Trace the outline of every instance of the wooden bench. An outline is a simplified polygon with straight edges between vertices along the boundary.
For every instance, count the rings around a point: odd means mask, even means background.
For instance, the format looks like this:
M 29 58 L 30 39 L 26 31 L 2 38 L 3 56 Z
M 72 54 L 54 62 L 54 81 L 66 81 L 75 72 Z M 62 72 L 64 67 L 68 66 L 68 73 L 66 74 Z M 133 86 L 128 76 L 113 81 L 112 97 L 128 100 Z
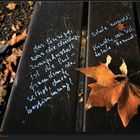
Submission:
M 26 41 L 22 59 L 21 58 L 20 64 L 11 95 L 7 108 L 6 113 L 2 127 L 4 132 L 74 132 L 75 128 L 76 116 L 75 116 L 77 108 L 76 107 L 78 95 L 78 71 L 74 70 L 78 67 L 79 62 L 80 42 L 81 31 L 82 9 L 82 2 L 74 3 L 70 2 L 64 3 L 66 2 L 37 2 L 35 8 L 32 22 L 30 28 L 28 37 Z
M 90 2 L 90 10 L 89 17 L 90 15 L 89 31 L 88 53 L 87 57 L 88 61 L 87 66 L 94 66 L 99 65 L 99 62 L 105 62 L 105 59 L 108 54 L 112 57 L 112 66 L 111 68 L 113 72 L 118 73 L 118 66 L 122 63 L 121 58 L 123 58 L 127 64 L 129 75 L 139 70 L 140 68 L 140 57 L 138 41 L 135 24 L 135 16 L 136 16 L 134 12 L 132 3 L 128 2 L 116 2 L 98 3 Z M 139 124 L 140 122 L 140 114 L 137 115 L 132 119 L 127 127 L 123 127 L 123 126 L 117 111 L 117 106 L 114 106 L 112 110 L 108 112 L 103 108 L 94 107 L 86 111 L 85 116 L 85 132 L 95 132 L 108 133 L 112 133 L 116 132 L 123 133 L 129 132 L 130 133 L 135 132 L 139 132 L 140 128 Z M 126 32 L 121 31 L 117 29 L 117 25 L 122 22 L 126 28 Z M 139 80 L 136 81 L 136 76 L 135 79 L 130 79 L 136 84 L 140 84 Z M 87 79 L 87 84 L 91 83 L 91 79 Z M 88 89 L 87 95 L 85 100 L 87 100 L 89 93 Z M 102 6 L 104 8 L 98 8 Z M 105 44 L 102 46 L 103 42 Z
M 94 80 L 86 77 L 77 70 L 77 68 L 95 66 L 99 65 L 99 62 L 104 62 L 108 54 L 112 57 L 112 64 L 110 68 L 114 73 L 118 72 L 118 67 L 121 63 L 121 57 L 125 60 L 130 74 L 131 74 L 140 69 L 139 38 L 140 19 L 139 14 L 140 7 L 138 3 L 124 2 L 36 2 L 33 16 L 28 36 L 26 40 L 22 58 L 21 59 L 16 76 L 3 121 L 1 129 L 1 132 L 10 133 L 23 132 L 21 133 L 42 132 L 46 133 L 53 132 L 67 132 L 108 133 L 135 133 L 140 131 L 140 114 L 137 115 L 132 119 L 127 127 L 123 126 L 117 111 L 117 104 L 107 113 L 104 107 L 93 107 L 87 110 L 84 109 L 91 90 L 88 86 Z M 139 76 L 138 76 L 131 79 L 135 84 L 140 85 Z M 87 41 L 82 44 L 84 39 Z M 126 31 L 122 31 L 124 27 Z M 117 25 L 120 24 L 120 29 Z

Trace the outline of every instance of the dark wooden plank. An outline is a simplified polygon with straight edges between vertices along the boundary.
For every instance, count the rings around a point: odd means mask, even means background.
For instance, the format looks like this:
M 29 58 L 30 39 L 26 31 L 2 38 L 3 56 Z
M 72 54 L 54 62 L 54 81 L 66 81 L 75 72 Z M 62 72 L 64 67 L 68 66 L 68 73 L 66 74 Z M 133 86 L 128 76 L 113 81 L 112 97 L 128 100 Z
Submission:
M 140 57 L 136 31 L 135 26 L 135 20 L 134 16 L 132 3 L 128 2 L 91 2 L 90 5 L 89 33 L 88 52 L 88 61 L 87 66 L 94 66 L 99 65 L 99 62 L 105 62 L 105 59 L 108 54 L 112 56 L 112 64 L 110 67 L 114 73 L 118 73 L 118 67 L 122 62 L 120 58 L 122 57 L 125 61 L 128 67 L 128 76 L 136 72 L 140 69 Z M 122 123 L 118 114 L 116 104 L 110 112 L 106 112 L 105 108 L 96 107 L 92 107 L 92 108 L 86 111 L 85 122 L 85 132 L 89 132 L 110 133 L 120 132 L 121 133 L 127 132 L 132 133 L 140 132 L 140 113 L 134 117 L 126 128 L 123 127 Z M 123 31 L 118 30 L 116 26 L 119 23 L 123 23 L 125 26 L 125 30 Z M 139 77 L 138 75 L 131 80 L 134 84 L 140 85 Z M 94 82 L 90 79 L 88 79 L 88 84 Z M 91 89 L 87 89 L 88 94 L 87 99 L 89 94 L 90 90 Z M 105 43 L 102 46 L 101 43 Z
M 134 11 L 137 16 L 137 23 L 139 26 L 140 28 L 140 2 L 133 2 L 133 5 L 135 9 L 134 10 Z
M 136 22 L 135 21 L 136 25 L 137 33 L 138 40 L 138 44 L 140 44 L 140 2 L 133 2 L 133 8 L 134 6 L 133 10 L 134 9 L 135 20 Z
M 9 100 L 4 119 L 2 126 L 2 132 L 8 132 L 12 133 L 21 132 L 75 132 L 76 112 L 76 108 L 78 92 L 78 72 L 74 69 L 79 67 L 80 41 L 81 29 L 82 7 L 82 2 L 37 2 L 32 22 L 30 28 L 29 34 L 26 41 L 22 59 L 21 59 L 16 78 L 14 84 L 12 92 Z

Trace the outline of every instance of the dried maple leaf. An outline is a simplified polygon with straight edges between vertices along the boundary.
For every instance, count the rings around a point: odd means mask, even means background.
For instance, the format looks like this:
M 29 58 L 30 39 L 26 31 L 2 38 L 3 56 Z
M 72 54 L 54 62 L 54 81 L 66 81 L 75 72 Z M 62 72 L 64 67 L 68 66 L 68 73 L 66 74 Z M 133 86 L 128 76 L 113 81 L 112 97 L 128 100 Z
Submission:
M 119 23 L 118 25 L 117 23 L 117 29 L 121 31 L 123 31 L 125 29 L 125 25 L 123 23 Z
M 138 113 L 138 105 L 140 105 L 140 88 L 129 82 L 127 75 L 128 70 L 127 69 L 127 65 L 126 65 L 124 60 L 122 58 L 122 64 L 119 68 L 122 73 L 120 74 L 116 74 L 116 75 L 110 70 L 108 66 L 110 63 L 112 58 L 108 55 L 106 59 L 106 63 L 101 63 L 100 65 L 91 67 L 83 68 L 79 68 L 78 70 L 87 76 L 92 78 L 97 81 L 96 82 L 88 85 L 91 89 L 91 91 L 85 107 L 87 109 L 88 109 L 94 106 L 95 107 L 106 107 L 106 110 L 109 111 L 117 102 L 118 112 L 124 126 L 125 127 L 127 126 L 129 122 L 133 117 L 134 115 Z M 116 79 L 120 77 L 124 79 L 120 81 L 118 80 Z

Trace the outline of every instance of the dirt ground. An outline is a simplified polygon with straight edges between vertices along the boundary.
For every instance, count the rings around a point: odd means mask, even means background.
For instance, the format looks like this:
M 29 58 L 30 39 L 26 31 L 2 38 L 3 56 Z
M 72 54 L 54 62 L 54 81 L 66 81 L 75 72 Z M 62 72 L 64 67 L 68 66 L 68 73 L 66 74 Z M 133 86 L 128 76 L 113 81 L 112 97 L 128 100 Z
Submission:
M 22 55 L 22 51 L 24 46 L 24 42 L 28 33 L 29 24 L 31 20 L 34 7 L 35 3 L 34 1 L 0 1 L 0 124 L 1 124 L 6 107 L 11 90 L 14 80 L 16 73 L 16 72 L 20 58 Z

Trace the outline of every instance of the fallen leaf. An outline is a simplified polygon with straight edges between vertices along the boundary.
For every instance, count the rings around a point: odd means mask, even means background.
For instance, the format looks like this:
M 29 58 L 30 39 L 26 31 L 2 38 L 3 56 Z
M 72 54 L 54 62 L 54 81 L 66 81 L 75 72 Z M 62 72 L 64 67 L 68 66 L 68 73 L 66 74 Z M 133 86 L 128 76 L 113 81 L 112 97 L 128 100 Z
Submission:
M 11 28 L 14 32 L 20 29 L 21 23 L 22 22 L 17 21 L 19 22 L 16 22 L 13 26 L 12 24 Z
M 110 64 L 111 58 L 109 55 L 106 60 L 106 63 L 105 64 L 101 63 L 100 65 L 93 67 L 82 68 L 78 69 L 79 71 L 85 74 L 85 75 L 94 79 L 99 82 L 97 83 L 103 86 L 110 86 L 110 84 L 112 85 L 114 81 L 114 78 L 117 76 L 110 70 L 109 70 L 108 66 L 109 62 Z
M 8 5 L 6 7 L 10 10 L 14 10 L 16 7 L 16 3 L 8 3 Z
M 12 50 L 12 54 L 10 56 L 6 57 L 5 62 L 6 68 L 9 70 L 10 74 L 10 82 L 11 84 L 14 80 L 16 73 L 13 68 L 12 63 L 16 66 L 17 66 L 17 61 L 19 57 L 20 59 L 22 52 L 21 50 L 17 48 L 18 49 L 14 48 Z
M 6 91 L 5 87 L 0 87 L 0 104 L 5 100 L 3 99 L 7 92 Z
M 9 69 L 5 69 L 3 74 L 1 71 L 0 74 L 0 79 L 1 77 L 0 82 L 0 86 L 4 86 L 6 82 L 9 75 Z
M 18 49 L 14 48 L 12 50 L 12 54 L 7 57 L 6 57 L 5 61 L 8 63 L 14 63 L 15 66 L 17 64 L 17 60 L 20 56 L 21 58 L 22 52 L 21 50 L 17 48 Z
M 28 1 L 29 6 L 31 6 L 35 3 L 33 1 Z
M 17 30 L 15 26 L 16 25 L 12 25 L 11 29 L 14 31 L 16 31 Z
M 108 66 L 111 62 L 112 58 L 108 55 L 106 59 L 106 63 L 100 63 L 100 65 L 91 67 L 76 69 L 78 70 L 82 73 L 89 77 L 90 77 L 97 81 L 88 85 L 91 89 L 88 99 L 85 106 L 85 109 L 88 109 L 94 106 L 95 107 L 105 107 L 107 111 L 111 110 L 112 107 L 116 104 L 117 104 L 118 109 L 117 109 L 122 122 L 125 128 L 133 117 L 135 115 L 138 113 L 138 107 L 140 104 L 140 87 L 135 86 L 134 84 L 130 83 L 128 76 L 127 78 L 128 69 L 127 71 L 127 66 L 124 60 L 122 58 L 122 63 L 120 67 L 119 68 L 122 73 L 120 74 L 116 74 L 116 75 L 110 70 Z M 117 78 L 122 78 L 122 80 L 117 80 Z
M 82 31 L 82 40 L 81 44 L 82 48 L 85 48 L 86 46 L 86 31 Z
M 138 113 L 138 105 L 140 105 L 140 96 L 137 94 L 140 94 L 140 88 L 138 87 L 137 87 L 131 83 L 127 83 L 125 88 L 124 91 L 124 95 L 122 95 L 118 103 L 118 112 L 122 121 L 124 126 L 126 127 L 131 119 L 134 118 L 132 117 Z
M 13 34 L 13 35 L 10 41 L 9 42 L 10 45 L 12 46 L 18 43 L 26 38 L 27 34 L 27 30 L 24 30 L 22 34 L 21 32 L 21 34 L 16 36 L 16 34 Z
M 125 29 L 125 25 L 123 23 L 119 23 L 118 25 L 117 23 L 117 29 L 121 31 L 123 31 Z
M 5 40 L 1 40 L 3 41 L 0 41 L 0 45 L 4 45 L 5 44 Z

